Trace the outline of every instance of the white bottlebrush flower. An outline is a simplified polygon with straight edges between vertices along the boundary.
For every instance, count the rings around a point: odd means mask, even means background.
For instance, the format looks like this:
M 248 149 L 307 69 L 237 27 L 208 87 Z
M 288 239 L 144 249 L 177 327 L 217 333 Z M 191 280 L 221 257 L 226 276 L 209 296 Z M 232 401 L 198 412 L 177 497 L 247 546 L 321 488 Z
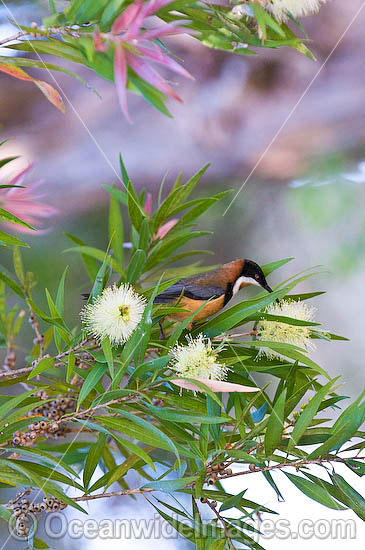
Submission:
M 295 325 L 262 319 L 259 325 L 259 340 L 268 341 L 279 343 L 288 343 L 308 350 L 316 348 L 310 338 L 311 327 Z M 286 300 L 282 300 L 271 304 L 265 309 L 265 313 L 272 315 L 289 317 L 295 319 L 309 322 L 313 322 L 316 308 L 309 307 L 304 303 L 300 301 Z M 265 355 L 270 359 L 277 357 L 282 357 L 280 353 L 269 348 L 260 348 L 259 355 Z
M 191 339 L 187 345 L 178 345 L 170 351 L 172 358 L 170 368 L 175 371 L 180 376 L 188 378 L 206 380 L 223 380 L 226 378 L 228 369 L 225 365 L 217 361 L 218 352 L 224 349 L 222 345 L 215 349 L 213 349 L 210 339 L 206 338 L 201 334 L 195 339 Z
M 112 344 L 116 345 L 124 343 L 131 335 L 141 320 L 146 305 L 146 301 L 144 297 L 136 293 L 130 285 L 122 283 L 119 287 L 115 285 L 105 288 L 101 295 L 91 304 L 87 304 L 80 313 L 85 331 L 91 336 L 100 341 L 108 337 Z
M 318 12 L 322 4 L 328 0 L 271 0 L 268 3 L 268 7 L 278 21 L 286 20 L 289 14 L 296 18 L 312 14 Z

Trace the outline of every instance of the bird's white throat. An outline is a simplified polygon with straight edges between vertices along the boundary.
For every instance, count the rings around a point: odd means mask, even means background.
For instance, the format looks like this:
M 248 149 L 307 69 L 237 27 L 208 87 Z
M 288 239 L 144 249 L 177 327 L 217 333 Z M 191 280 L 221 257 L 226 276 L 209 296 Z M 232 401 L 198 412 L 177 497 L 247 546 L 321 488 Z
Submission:
M 242 284 L 244 284 L 260 286 L 260 284 L 254 279 L 250 277 L 248 277 L 240 276 L 236 281 L 233 287 L 233 291 L 232 289 L 233 295 L 234 295 L 239 291 Z

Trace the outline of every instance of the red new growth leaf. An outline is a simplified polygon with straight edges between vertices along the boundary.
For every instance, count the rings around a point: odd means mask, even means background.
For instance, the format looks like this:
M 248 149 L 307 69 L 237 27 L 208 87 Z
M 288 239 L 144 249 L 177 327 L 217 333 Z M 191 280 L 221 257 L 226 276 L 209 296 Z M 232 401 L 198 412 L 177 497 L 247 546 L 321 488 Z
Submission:
M 34 78 L 30 76 L 22 69 L 10 63 L 0 63 L 0 71 L 21 80 L 32 82 L 39 88 L 50 102 L 65 114 L 65 107 L 61 96 L 56 89 L 49 84 L 43 81 Z

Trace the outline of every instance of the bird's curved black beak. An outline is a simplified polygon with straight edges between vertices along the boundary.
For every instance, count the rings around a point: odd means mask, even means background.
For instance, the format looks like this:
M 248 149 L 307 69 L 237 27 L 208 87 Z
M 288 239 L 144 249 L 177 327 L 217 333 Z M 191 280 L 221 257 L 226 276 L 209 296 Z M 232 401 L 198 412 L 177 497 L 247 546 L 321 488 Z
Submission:
M 273 291 L 270 286 L 266 283 L 266 280 L 265 283 L 264 283 L 261 285 L 267 292 L 272 293 Z M 275 301 L 278 303 L 280 303 L 280 301 L 277 297 Z
M 266 280 L 265 283 L 264 283 L 261 285 L 267 292 L 272 293 L 273 291 L 270 286 L 266 283 Z

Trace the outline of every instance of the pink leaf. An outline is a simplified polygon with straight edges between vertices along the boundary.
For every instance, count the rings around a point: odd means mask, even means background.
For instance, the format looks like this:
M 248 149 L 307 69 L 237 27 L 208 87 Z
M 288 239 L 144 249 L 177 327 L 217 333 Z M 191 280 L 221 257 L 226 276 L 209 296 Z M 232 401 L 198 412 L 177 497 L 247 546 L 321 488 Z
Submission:
M 145 212 L 149 215 L 151 215 L 152 211 L 152 195 L 151 193 L 147 193 L 147 197 L 145 202 L 144 207 Z
M 150 59 L 165 66 L 171 70 L 187 78 L 194 79 L 194 77 L 179 64 L 174 60 L 160 50 L 157 46 L 153 49 L 146 47 L 138 45 L 136 48 L 141 55 Z
M 146 13 L 146 16 L 149 16 L 155 13 L 160 9 L 166 5 L 172 2 L 174 0 L 151 0 L 145 4 L 149 7 Z
M 57 209 L 45 203 L 41 202 L 42 195 L 36 194 L 35 191 L 42 183 L 34 183 L 25 188 L 0 189 L 0 202 L 3 208 L 15 215 L 30 225 L 37 227 L 42 223 L 42 219 L 52 217 L 58 213 Z M 13 224 L 9 224 L 10 228 L 22 232 L 30 232 L 31 230 L 22 226 L 17 226 L 15 229 Z M 30 167 L 26 168 L 11 180 L 12 182 L 17 181 L 23 177 Z
M 136 38 L 140 29 L 142 26 L 145 19 L 149 16 L 153 14 L 166 4 L 170 3 L 173 0 L 150 0 L 149 2 L 145 2 L 136 16 L 130 24 L 126 35 L 126 39 Z
M 128 63 L 133 70 L 142 78 L 166 95 L 172 97 L 178 101 L 182 103 L 182 99 L 177 95 L 173 89 L 155 70 L 148 66 L 144 60 L 139 56 L 138 56 L 129 52 L 127 54 L 127 59 Z
M 143 0 L 137 0 L 131 4 L 114 22 L 112 28 L 112 34 L 119 34 L 126 31 L 137 16 L 141 8 Z
M 177 219 L 172 219 L 161 226 L 156 233 L 153 240 L 157 239 L 158 238 L 162 239 L 176 224 L 179 220 Z
M 9 63 L 0 63 L 0 71 L 4 72 L 18 79 L 28 81 L 33 81 L 35 80 L 31 77 L 24 71 L 21 68 Z
M 98 51 L 104 52 L 108 50 L 109 46 L 108 42 L 104 42 L 100 35 L 99 31 L 95 31 L 93 39 L 94 48 L 97 52 Z
M 34 78 L 30 76 L 24 71 L 20 68 L 11 64 L 7 63 L 0 63 L 0 71 L 4 72 L 18 79 L 27 81 L 32 82 L 40 89 L 49 101 L 60 110 L 65 114 L 65 107 L 61 96 L 56 89 L 49 84 L 43 81 Z
M 116 45 L 114 57 L 114 79 L 116 87 L 118 97 L 121 108 L 123 113 L 128 121 L 128 122 L 132 123 L 132 122 L 129 116 L 127 105 L 127 92 L 126 88 L 127 82 L 127 70 L 126 55 L 124 49 L 119 41 Z
M 243 393 L 248 392 L 256 392 L 261 390 L 255 387 L 241 385 L 222 381 L 197 378 L 196 380 L 201 383 L 205 385 L 214 392 L 239 392 Z M 193 383 L 182 379 L 175 379 L 170 382 L 182 388 L 200 392 L 202 392 L 205 390 L 197 386 Z
M 65 113 L 66 111 L 65 106 L 63 100 L 61 96 L 56 89 L 46 82 L 39 80 L 34 80 L 34 82 L 39 89 L 41 90 L 48 100 L 62 112 Z
M 33 168 L 33 164 L 32 163 L 30 164 L 20 172 L 14 176 L 11 180 L 6 183 L 9 185 L 21 185 L 25 175 Z
M 139 40 L 149 40 L 159 38 L 166 36 L 181 34 L 196 34 L 196 32 L 186 27 L 179 27 L 178 25 L 181 23 L 186 23 L 186 20 L 177 20 L 179 21 L 174 21 L 163 25 L 154 29 L 140 33 Z

